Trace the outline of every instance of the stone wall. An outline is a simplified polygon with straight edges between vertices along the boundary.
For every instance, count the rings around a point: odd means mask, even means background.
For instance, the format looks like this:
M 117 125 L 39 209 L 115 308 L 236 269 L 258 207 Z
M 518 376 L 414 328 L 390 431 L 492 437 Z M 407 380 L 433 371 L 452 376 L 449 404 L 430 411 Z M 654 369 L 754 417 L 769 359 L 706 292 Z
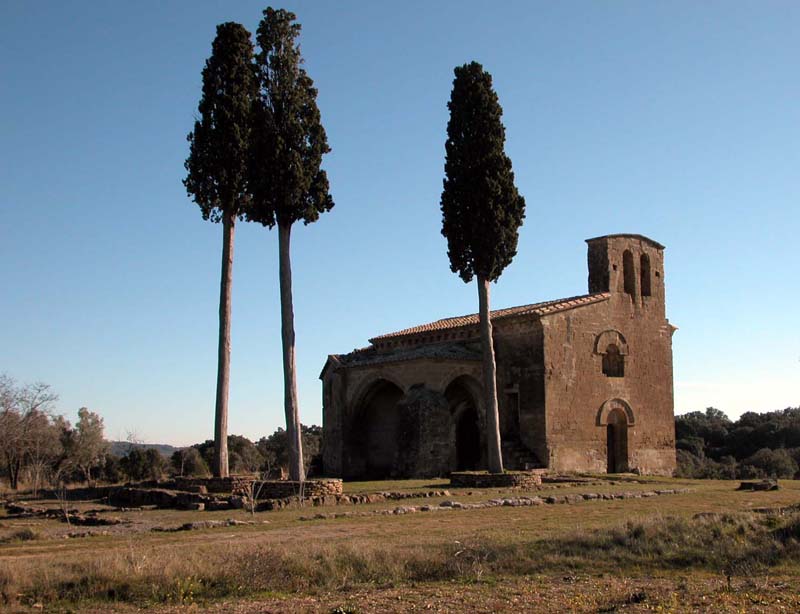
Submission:
M 540 320 L 520 320 L 515 322 L 497 323 L 495 335 L 495 345 L 499 414 L 503 439 L 516 439 L 523 443 L 533 452 L 540 463 L 545 463 L 548 457 L 546 435 L 546 423 L 544 380 L 543 330 Z
M 192 478 L 178 477 L 174 479 L 176 489 L 179 490 L 197 492 L 204 487 L 207 493 L 219 493 L 246 494 L 249 490 L 250 485 L 257 479 L 252 476 L 230 476 L 225 478 Z
M 509 488 L 532 489 L 538 488 L 542 482 L 542 471 L 535 470 L 527 472 L 508 472 L 497 474 L 482 472 L 454 472 L 450 474 L 450 486 L 454 488 Z
M 664 290 L 663 253 L 649 241 L 626 236 L 605 238 L 590 242 L 590 288 L 605 282 L 610 295 L 608 300 L 543 318 L 545 345 L 545 388 L 547 416 L 548 467 L 554 471 L 583 471 L 606 472 L 609 459 L 607 423 L 601 416 L 603 407 L 612 404 L 626 409 L 627 459 L 624 470 L 653 474 L 671 474 L 675 468 L 672 362 L 672 334 L 674 329 L 664 317 Z M 603 373 L 603 348 L 597 346 L 600 335 L 609 333 L 624 341 L 624 377 L 609 377 Z M 641 296 L 639 261 L 642 254 L 648 255 L 651 265 L 651 296 Z M 634 293 L 626 293 L 623 273 L 623 253 L 632 252 Z M 600 263 L 606 263 L 609 269 L 606 282 L 600 271 Z
M 449 472 L 451 463 L 451 422 L 447 399 L 440 393 L 420 385 L 411 389 L 398 406 L 402 418 L 398 449 L 400 454 L 397 465 L 399 475 L 430 477 L 445 475 Z
M 299 482 L 287 480 L 270 480 L 268 481 L 257 481 L 254 485 L 254 491 L 259 499 L 284 499 L 300 495 L 301 486 Z M 303 482 L 303 497 L 311 498 L 342 495 L 343 488 L 341 479 L 314 479 Z
M 335 360 L 331 359 L 323 374 L 323 470 L 326 475 L 355 479 L 397 477 L 431 477 L 445 475 L 456 466 L 452 439 L 454 431 L 451 412 L 443 395 L 449 385 L 456 380 L 467 378 L 479 389 L 480 355 L 475 348 L 442 343 L 436 349 L 424 348 L 416 358 L 407 351 L 402 360 L 386 363 L 361 362 L 335 367 Z M 397 393 L 397 410 L 393 432 L 370 432 L 370 419 L 372 412 L 386 412 L 383 401 L 392 393 Z M 370 447 L 386 446 L 377 460 L 380 466 L 390 465 L 380 476 L 369 463 Z M 474 400 L 478 414 L 483 412 L 482 399 L 479 393 Z M 375 407 L 370 405 L 378 396 Z M 439 358 L 437 352 L 448 357 Z

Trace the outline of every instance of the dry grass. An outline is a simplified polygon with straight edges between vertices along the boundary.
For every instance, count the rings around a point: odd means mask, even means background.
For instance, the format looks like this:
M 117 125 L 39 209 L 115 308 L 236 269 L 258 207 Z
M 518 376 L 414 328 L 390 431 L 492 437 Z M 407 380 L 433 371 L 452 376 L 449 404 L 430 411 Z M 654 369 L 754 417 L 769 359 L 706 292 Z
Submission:
M 4 544 L 26 542 L 36 540 L 41 538 L 41 535 L 36 531 L 28 527 L 12 531 L 11 533 L 0 538 L 0 544 Z
M 140 604 L 183 603 L 271 592 L 310 593 L 441 581 L 476 582 L 500 576 L 530 575 L 558 569 L 568 573 L 631 571 L 650 573 L 667 569 L 709 571 L 724 577 L 749 576 L 785 566 L 794 569 L 800 560 L 800 514 L 782 518 L 740 514 L 689 520 L 667 517 L 645 522 L 630 522 L 621 527 L 546 540 L 508 544 L 472 539 L 428 547 L 414 546 L 387 549 L 373 541 L 355 541 L 349 545 L 319 544 L 301 550 L 258 544 L 209 548 L 202 544 L 169 550 L 142 547 L 132 540 L 123 555 L 107 554 L 75 561 L 36 559 L 0 566 L 0 594 L 7 603 L 18 600 L 24 603 L 79 603 L 95 601 L 120 601 Z
M 450 582 L 470 586 L 541 574 L 622 573 L 653 574 L 701 571 L 727 582 L 732 578 L 770 573 L 796 573 L 800 565 L 800 517 L 752 514 L 749 508 L 800 503 L 800 483 L 786 483 L 783 490 L 772 493 L 736 493 L 731 482 L 691 482 L 694 493 L 653 498 L 525 508 L 502 508 L 297 522 L 308 510 L 288 510 L 255 516 L 269 524 L 181 533 L 152 533 L 147 530 L 154 522 L 167 525 L 234 514 L 164 511 L 123 513 L 133 523 L 128 533 L 81 539 L 46 539 L 46 534 L 65 530 L 62 524 L 45 521 L 34 530 L 45 539 L 9 542 L 0 546 L 0 602 L 53 605 L 98 603 L 101 610 L 113 603 L 151 604 L 178 604 L 270 594 L 314 595 L 369 590 L 401 590 L 405 587 Z M 653 483 L 583 487 L 585 491 L 650 489 Z M 466 501 L 496 497 L 496 492 L 468 493 L 454 491 L 451 498 Z M 363 507 L 368 510 L 394 507 L 394 502 Z M 558 489 L 559 493 L 580 492 L 580 486 Z M 385 484 L 372 490 L 396 490 L 396 485 Z M 405 487 L 427 489 L 432 482 Z M 667 483 L 674 487 L 688 483 L 674 480 Z M 694 519 L 696 512 L 716 513 Z

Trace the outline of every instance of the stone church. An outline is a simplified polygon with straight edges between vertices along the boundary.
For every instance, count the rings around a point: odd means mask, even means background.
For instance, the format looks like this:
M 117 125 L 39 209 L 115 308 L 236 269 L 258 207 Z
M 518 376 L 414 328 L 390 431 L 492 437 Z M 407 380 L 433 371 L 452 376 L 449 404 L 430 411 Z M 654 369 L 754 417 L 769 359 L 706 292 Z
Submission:
M 646 474 L 671 474 L 675 468 L 672 357 L 673 327 L 665 317 L 664 246 L 646 237 L 633 234 L 617 234 L 588 239 L 588 294 L 492 311 L 503 459 L 506 469 L 546 468 L 553 471 L 621 472 L 634 471 Z M 369 339 L 371 346 L 345 354 L 329 356 L 320 376 L 323 386 L 324 472 L 350 479 L 443 476 L 451 471 L 486 468 L 485 414 L 478 315 L 447 318 Z

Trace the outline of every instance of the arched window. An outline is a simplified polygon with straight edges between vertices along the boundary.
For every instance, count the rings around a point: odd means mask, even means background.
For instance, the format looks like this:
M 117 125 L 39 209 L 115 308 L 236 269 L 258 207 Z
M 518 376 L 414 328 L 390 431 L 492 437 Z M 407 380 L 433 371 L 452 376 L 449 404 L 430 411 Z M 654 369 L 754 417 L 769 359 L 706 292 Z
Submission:
M 640 284 L 642 296 L 651 296 L 651 281 L 650 260 L 648 255 L 642 253 L 640 260 L 640 273 L 641 279 Z
M 624 287 L 624 292 L 632 296 L 635 294 L 635 277 L 634 262 L 632 254 L 629 250 L 625 250 L 623 254 L 623 265 Z
M 615 344 L 609 344 L 607 347 L 602 359 L 602 366 L 603 374 L 609 377 L 624 377 L 624 357 L 620 352 L 619 347 Z

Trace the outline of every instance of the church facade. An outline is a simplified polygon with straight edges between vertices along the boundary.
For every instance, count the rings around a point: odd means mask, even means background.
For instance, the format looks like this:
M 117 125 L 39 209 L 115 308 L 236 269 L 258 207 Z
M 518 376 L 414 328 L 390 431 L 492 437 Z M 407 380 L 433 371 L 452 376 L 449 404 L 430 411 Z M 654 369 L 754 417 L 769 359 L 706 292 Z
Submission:
M 664 246 L 642 235 L 618 234 L 588 239 L 588 294 L 492 311 L 502 449 L 506 469 L 546 468 L 552 471 L 620 472 L 633 471 L 645 474 L 671 474 L 675 468 L 672 360 L 672 327 L 665 315 Z M 443 476 L 453 471 L 486 468 L 486 423 L 477 314 L 440 320 L 372 338 L 369 347 L 346 354 L 329 356 L 320 376 L 323 384 L 324 473 L 351 479 Z

